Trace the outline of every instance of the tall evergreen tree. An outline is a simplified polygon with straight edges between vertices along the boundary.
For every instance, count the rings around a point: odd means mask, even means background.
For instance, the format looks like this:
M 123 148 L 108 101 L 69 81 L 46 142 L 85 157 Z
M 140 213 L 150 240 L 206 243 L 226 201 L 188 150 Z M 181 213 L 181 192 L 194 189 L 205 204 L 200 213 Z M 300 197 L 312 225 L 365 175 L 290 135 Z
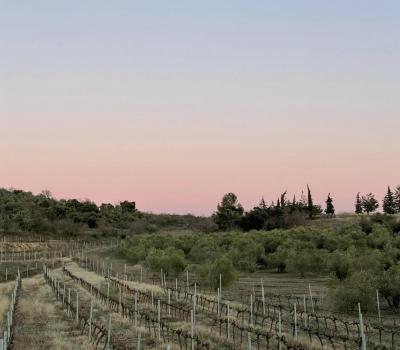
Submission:
M 281 206 L 283 207 L 287 204 L 286 201 L 286 197 L 287 191 L 285 191 L 282 195 L 281 193 L 280 202 Z
M 355 211 L 356 214 L 361 214 L 363 213 L 363 209 L 361 201 L 360 192 L 358 192 L 356 196 Z
M 267 210 L 268 207 L 264 199 L 264 198 L 263 196 L 260 202 L 259 207 L 263 210 Z
M 386 214 L 390 214 L 391 215 L 396 213 L 396 206 L 395 199 L 394 195 L 389 186 L 388 187 L 387 193 L 385 196 L 383 200 L 383 210 Z
M 335 209 L 333 204 L 333 200 L 329 192 L 326 202 L 326 206 L 325 213 L 328 215 L 334 216 L 335 212 Z
M 302 189 L 300 200 L 300 204 L 305 207 L 307 206 L 307 200 L 305 196 L 304 192 Z
M 308 209 L 309 218 L 312 218 L 314 214 L 314 207 L 312 198 L 311 191 L 308 185 L 307 186 L 307 211 Z
M 394 194 L 395 208 L 396 213 L 400 213 L 400 186 L 397 186 L 397 187 Z

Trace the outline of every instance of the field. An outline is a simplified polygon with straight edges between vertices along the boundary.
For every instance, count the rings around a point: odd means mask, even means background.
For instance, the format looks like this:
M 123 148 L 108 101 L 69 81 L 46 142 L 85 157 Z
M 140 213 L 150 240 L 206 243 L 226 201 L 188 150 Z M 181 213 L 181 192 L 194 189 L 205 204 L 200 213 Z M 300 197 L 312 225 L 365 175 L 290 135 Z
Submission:
M 20 242 L 9 243 L 2 248 L 0 296 L 0 322 L 3 335 L 8 329 L 7 323 L 11 323 L 9 348 L 16 349 L 364 349 L 397 349 L 400 345 L 399 315 L 393 314 L 383 306 L 379 320 L 377 313 L 361 314 L 357 312 L 340 313 L 333 310 L 327 298 L 328 278 L 324 276 L 314 275 L 303 278 L 291 273 L 281 274 L 265 271 L 257 271 L 253 273 L 241 273 L 233 284 L 219 291 L 207 286 L 195 272 L 186 270 L 174 278 L 149 270 L 141 264 L 132 264 L 120 254 L 118 247 L 108 242 L 92 244 L 71 241 L 65 242 L 49 241 L 40 245 Z M 16 292 L 15 308 L 7 315 L 12 299 L 11 294 L 20 276 L 21 285 Z

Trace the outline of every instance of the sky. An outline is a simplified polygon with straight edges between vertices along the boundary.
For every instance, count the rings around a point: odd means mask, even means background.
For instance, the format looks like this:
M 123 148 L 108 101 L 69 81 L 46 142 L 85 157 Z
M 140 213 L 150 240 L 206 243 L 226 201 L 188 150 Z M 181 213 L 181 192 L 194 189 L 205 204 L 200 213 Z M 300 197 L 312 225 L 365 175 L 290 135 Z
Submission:
M 97 203 L 135 200 L 139 209 L 154 212 L 210 214 L 226 192 L 235 192 L 246 210 L 258 204 L 262 195 L 269 203 L 285 190 L 298 196 L 309 183 L 316 203 L 323 204 L 328 193 L 332 194 L 337 211 L 352 211 L 356 193 L 374 192 L 380 200 L 388 187 L 400 185 L 400 1 L 297 0 L 229 1 L 210 0 L 188 1 L 18 0 L 0 0 L 0 187 L 24 189 L 36 193 L 48 188 L 56 198 L 89 198 Z

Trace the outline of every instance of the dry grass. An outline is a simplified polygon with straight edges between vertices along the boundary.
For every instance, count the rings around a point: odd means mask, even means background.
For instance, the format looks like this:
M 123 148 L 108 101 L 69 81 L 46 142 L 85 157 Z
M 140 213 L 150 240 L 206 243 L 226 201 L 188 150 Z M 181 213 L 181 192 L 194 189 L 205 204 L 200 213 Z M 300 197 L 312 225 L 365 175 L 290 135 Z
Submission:
M 84 279 L 88 282 L 94 285 L 98 286 L 104 281 L 104 277 L 103 277 L 92 271 L 88 271 L 81 267 L 75 262 L 70 262 L 67 266 L 70 271 L 76 275 Z M 134 281 L 127 281 L 126 283 L 132 288 L 145 292 L 149 292 L 153 291 L 155 297 L 160 296 L 166 294 L 163 288 L 157 285 L 156 285 Z M 124 280 L 120 279 L 118 280 L 124 283 Z
M 2 283 L 0 285 L 0 325 L 2 325 L 6 318 L 7 311 L 11 300 L 11 292 L 14 287 L 15 283 L 16 282 L 10 281 L 12 282 Z
M 56 302 L 56 298 L 42 276 L 35 277 L 23 280 L 22 291 L 17 304 L 16 315 L 16 323 L 13 344 L 13 349 L 24 350 L 67 350 L 74 349 L 87 350 L 92 348 L 88 341 L 87 337 L 82 335 L 73 322 L 73 321 L 67 318 L 66 314 Z
M 24 251 L 28 252 L 44 250 L 48 248 L 47 244 L 43 243 L 31 242 L 0 242 L 0 250 L 5 251 L 23 252 Z

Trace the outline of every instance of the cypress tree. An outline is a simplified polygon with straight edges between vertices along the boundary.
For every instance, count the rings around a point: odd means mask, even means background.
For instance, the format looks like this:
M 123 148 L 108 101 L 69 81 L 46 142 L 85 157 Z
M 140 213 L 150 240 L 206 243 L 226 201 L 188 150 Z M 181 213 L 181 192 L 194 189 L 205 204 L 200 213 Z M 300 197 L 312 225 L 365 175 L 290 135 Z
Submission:
M 329 192 L 326 202 L 326 206 L 325 213 L 328 215 L 334 216 L 335 212 L 335 209 L 333 204 L 333 200 Z
M 397 186 L 396 190 L 394 194 L 395 207 L 395 211 L 396 213 L 400 213 L 400 186 Z
M 308 185 L 307 186 L 307 208 L 309 215 L 310 220 L 313 216 L 314 212 L 314 207 L 312 198 L 311 191 Z
M 387 193 L 385 196 L 383 202 L 383 211 L 387 214 L 391 215 L 396 213 L 396 205 L 394 195 L 389 186 L 388 187 Z
M 280 201 L 280 205 L 283 207 L 287 204 L 286 201 L 286 197 L 287 191 L 285 191 L 282 195 L 281 193 Z
M 362 214 L 363 212 L 362 204 L 361 201 L 360 192 L 358 192 L 356 196 L 355 211 L 356 214 Z
M 262 210 L 266 210 L 268 207 L 264 199 L 264 198 L 263 196 L 260 202 L 259 206 Z

